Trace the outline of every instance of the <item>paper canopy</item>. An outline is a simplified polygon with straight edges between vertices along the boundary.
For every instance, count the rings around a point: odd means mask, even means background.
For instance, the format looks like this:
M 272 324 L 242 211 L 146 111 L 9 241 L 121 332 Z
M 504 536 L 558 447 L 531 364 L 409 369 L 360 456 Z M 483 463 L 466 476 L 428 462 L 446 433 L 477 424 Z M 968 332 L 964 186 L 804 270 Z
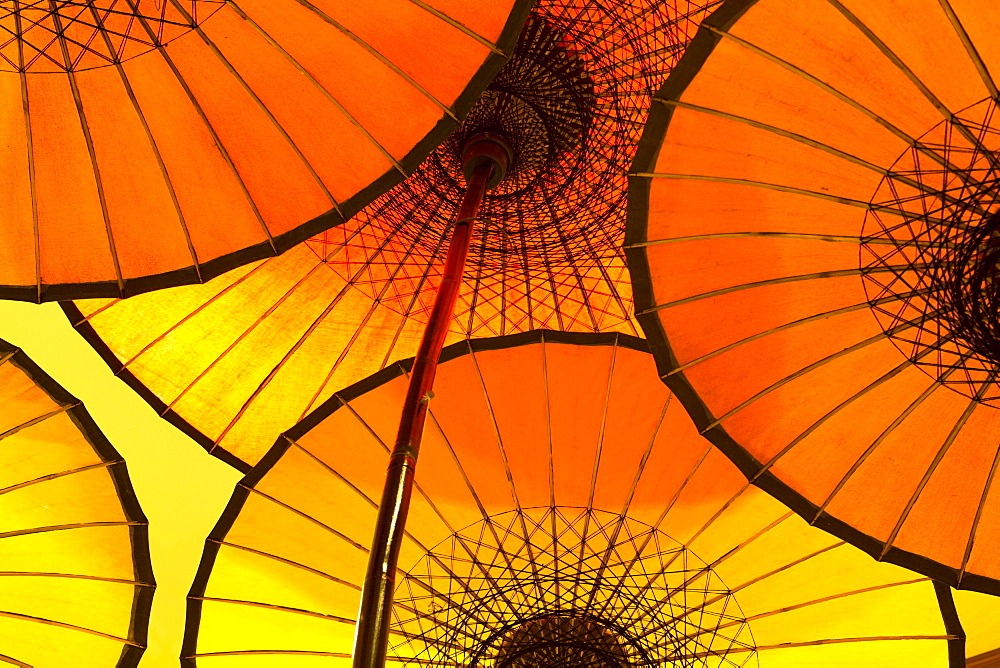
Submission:
M 205 281 L 231 268 L 282 252 L 313 234 L 346 220 L 412 171 L 458 124 L 507 57 L 531 3 L 525 0 L 466 3 L 449 0 L 408 1 L 286 0 L 94 0 L 86 2 L 12 2 L 0 6 L 0 119 L 0 197 L 6 213 L 0 229 L 0 298 L 36 301 L 105 296 L 123 297 L 167 286 Z
M 706 21 L 683 60 L 659 93 L 630 180 L 629 258 L 639 315 L 664 378 L 685 405 L 700 429 L 755 481 L 807 519 L 873 554 L 963 588 L 1000 593 L 1000 485 L 996 484 L 1000 435 L 997 305 L 998 198 L 995 184 L 1000 142 L 995 111 L 1000 57 L 994 37 L 1000 18 L 993 3 L 970 0 L 924 1 L 805 0 L 792 3 L 726 2 Z
M 230 272 L 203 286 L 186 286 L 119 301 L 79 301 L 69 308 L 72 322 L 102 354 L 114 371 L 144 395 L 154 408 L 216 455 L 243 470 L 256 463 L 277 437 L 337 391 L 416 351 L 440 277 L 450 228 L 465 186 L 458 155 L 463 137 L 485 126 L 511 138 L 519 154 L 505 182 L 487 194 L 474 235 L 449 342 L 545 328 L 566 331 L 616 331 L 637 335 L 623 250 L 627 172 L 648 111 L 650 96 L 678 59 L 705 10 L 703 2 L 650 3 L 646 0 L 605 0 L 582 3 L 565 0 L 543 0 L 535 4 L 511 58 L 458 131 L 421 165 L 414 175 L 346 223 L 289 250 L 285 255 Z
M 17 349 L 0 340 L 0 664 L 29 667 L 78 666 L 82 668 L 136 667 L 144 649 L 154 582 L 150 563 L 146 521 L 133 492 L 124 463 L 79 402 L 65 391 Z
M 464 342 L 445 349 L 422 448 L 390 629 L 390 665 L 505 666 L 681 665 L 688 666 L 961 666 L 964 643 L 947 587 L 896 566 L 880 563 L 828 533 L 815 529 L 745 479 L 726 457 L 698 434 L 681 406 L 661 383 L 642 341 L 626 336 L 532 332 L 519 336 Z M 385 465 L 406 385 L 406 361 L 337 394 L 279 441 L 239 485 L 220 522 L 210 536 L 189 605 L 183 664 L 202 667 L 349 666 L 354 622 Z

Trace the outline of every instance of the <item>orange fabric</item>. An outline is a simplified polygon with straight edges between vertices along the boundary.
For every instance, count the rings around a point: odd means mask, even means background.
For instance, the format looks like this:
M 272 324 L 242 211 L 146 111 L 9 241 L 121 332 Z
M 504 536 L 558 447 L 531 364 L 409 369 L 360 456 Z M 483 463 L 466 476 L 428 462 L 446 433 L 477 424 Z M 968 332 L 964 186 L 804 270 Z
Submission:
M 988 572 L 995 566 L 998 555 L 997 542 L 1000 537 L 1000 496 L 1000 487 L 993 485 L 984 491 L 982 499 L 982 511 L 975 535 L 967 539 L 974 545 L 965 568 L 969 572 Z
M 874 164 L 881 164 L 895 159 L 906 147 L 906 143 L 884 126 L 872 122 L 866 113 L 830 91 L 818 87 L 797 73 L 757 52 L 752 51 L 728 40 L 724 40 L 715 48 L 718 54 L 727 56 L 724 67 L 712 62 L 707 64 L 685 92 L 685 103 L 726 113 L 780 128 L 858 157 Z M 795 108 L 789 108 L 773 95 L 774 90 L 786 91 L 800 101 Z
M 169 184 L 173 189 L 199 259 L 216 257 L 226 253 L 226 237 L 246 246 L 265 241 L 266 237 L 233 171 L 216 145 L 210 129 L 204 123 L 196 105 L 189 99 L 183 84 L 165 61 L 158 59 L 127 61 L 123 66 L 151 133 L 153 143 L 163 162 Z M 225 238 L 212 233 L 210 229 L 213 220 L 226 220 L 229 227 Z M 205 181 L 214 184 L 209 190 L 201 187 Z
M 456 134 L 420 164 L 415 174 L 345 223 L 326 230 L 281 255 L 207 283 L 123 300 L 81 302 L 74 322 L 96 346 L 107 345 L 106 357 L 132 385 L 150 390 L 144 394 L 167 419 L 184 424 L 202 445 L 230 463 L 254 465 L 280 434 L 337 391 L 416 351 L 437 288 L 454 210 L 462 196 L 457 156 L 463 134 Z M 564 148 L 544 152 L 557 158 L 536 163 L 531 148 L 506 182 L 486 196 L 447 342 L 543 329 L 578 332 L 615 331 L 639 336 L 623 249 L 626 174 L 648 105 L 648 91 L 673 64 L 705 8 L 694 2 L 678 4 L 625 0 L 595 5 L 558 1 L 537 3 L 516 55 L 471 118 L 493 119 L 491 101 L 517 99 L 546 113 L 558 111 L 546 125 L 564 127 L 563 104 L 594 108 L 571 110 L 574 124 L 588 125 L 582 147 L 568 134 Z M 359 46 L 344 30 L 393 54 L 436 9 L 455 10 L 463 25 L 455 28 L 471 40 L 428 46 L 433 54 L 483 43 L 467 33 L 496 19 L 462 3 L 424 4 L 407 1 L 404 16 L 427 16 L 399 31 L 398 43 L 385 41 L 394 23 L 383 24 L 345 2 L 342 27 L 307 23 L 310 9 L 305 5 L 285 16 L 275 4 L 252 0 L 239 4 L 305 68 L 305 73 L 291 72 L 281 58 L 254 57 L 268 76 L 291 83 L 313 77 L 356 119 L 372 110 L 353 100 L 367 91 L 342 81 L 353 73 L 327 66 L 326 50 Z M 316 84 L 291 97 L 284 90 L 259 96 L 325 183 L 325 170 L 345 168 L 344 156 L 357 155 L 354 144 L 330 135 L 311 138 Z M 254 90 L 261 72 L 245 63 L 258 40 L 247 27 L 233 46 L 218 40 L 216 46 Z M 412 49 L 405 74 L 422 83 L 437 71 Z M 545 71 L 568 67 L 589 73 L 550 87 Z M 372 62 L 370 78 L 403 76 L 380 61 Z M 414 114 L 384 114 L 381 103 L 374 109 L 394 126 L 409 123 Z M 315 28 L 314 38 L 291 43 L 285 33 L 307 28 Z M 243 207 L 239 217 L 241 233 L 253 234 L 254 221 Z M 215 174 L 238 194 L 238 183 L 222 168 Z M 197 38 L 188 34 L 171 44 L 179 49 Z M 551 95 L 542 105 L 534 99 L 540 89 Z M 521 109 L 521 102 L 502 102 L 503 110 Z M 295 179 L 306 190 L 316 178 Z M 333 0 L 316 5 L 333 14 Z M 235 111 L 242 126 L 252 116 Z M 230 20 L 221 14 L 211 17 L 222 25 Z
M 978 405 L 949 445 L 946 453 L 918 497 L 901 528 L 896 543 L 905 550 L 909 545 L 922 546 L 930 533 L 930 545 L 934 552 L 940 554 L 947 565 L 959 569 L 963 567 L 969 545 L 952 539 L 952 534 L 973 536 L 973 528 L 995 455 L 981 445 L 982 440 L 994 443 L 1000 442 L 1000 426 L 992 418 L 993 408 Z M 954 510 L 947 516 L 943 516 L 938 510 L 945 505 Z M 980 544 L 981 548 L 990 549 L 988 545 Z
M 684 188 L 691 196 L 684 197 L 668 184 L 655 181 L 651 184 L 649 211 L 658 217 L 669 217 L 676 220 L 678 229 L 690 229 L 691 235 L 785 233 L 809 233 L 836 237 L 853 235 L 856 230 L 858 220 L 844 219 L 843 207 L 840 203 L 798 194 L 793 194 L 742 184 L 689 180 Z
M 911 366 L 885 379 L 879 371 L 885 372 L 895 367 L 877 368 L 868 374 L 860 375 L 856 381 L 857 392 L 864 400 L 850 402 L 841 408 L 836 396 L 814 410 L 816 415 L 824 417 L 832 413 L 820 426 L 804 418 L 796 435 L 804 434 L 806 428 L 815 427 L 813 433 L 775 462 L 773 471 L 797 490 L 822 504 L 827 500 L 855 464 L 863 462 L 862 456 L 910 406 L 914 396 L 930 389 L 932 382 L 926 375 Z M 868 357 L 871 364 L 877 356 L 892 362 L 893 352 L 883 346 L 879 352 Z M 748 421 L 746 431 L 752 430 L 754 424 Z
M 675 280 L 659 282 L 656 297 L 663 304 L 685 297 L 709 293 L 739 285 L 761 283 L 787 277 L 812 275 L 825 271 L 853 270 L 857 262 L 857 249 L 848 244 L 821 243 L 811 240 L 764 238 L 723 238 L 653 246 L 647 251 L 652 263 L 669 256 L 679 275 Z M 709 266 L 697 260 L 704 248 L 718 249 L 717 264 Z M 762 262 L 761 258 L 768 258 L 769 262 Z
M 49 287 L 59 287 L 55 297 L 130 294 L 162 286 L 206 280 L 221 270 L 204 264 L 224 256 L 231 267 L 255 258 L 234 255 L 254 245 L 257 258 L 284 250 L 288 244 L 272 247 L 267 240 L 298 229 L 331 211 L 327 226 L 339 223 L 380 194 L 372 185 L 385 176 L 383 189 L 404 174 L 399 163 L 426 138 L 457 124 L 459 97 L 482 89 L 489 81 L 479 73 L 488 59 L 503 51 L 496 45 L 513 14 L 524 11 L 511 0 L 476 9 L 481 16 L 468 28 L 441 11 L 404 0 L 383 0 L 376 6 L 329 0 L 314 3 L 245 1 L 237 5 L 205 0 L 188 0 L 163 6 L 150 0 L 136 0 L 130 13 L 88 6 L 37 6 L 0 12 L 8 38 L 0 52 L 0 83 L 9 105 L 0 129 L 4 156 L 0 190 L 8 204 L 0 238 L 6 247 L 0 285 L 14 299 L 46 300 Z M 34 263 L 36 242 L 40 251 L 40 274 Z M 158 283 L 136 281 L 156 276 Z
M 28 145 L 28 128 L 24 123 L 24 109 L 22 91 L 22 82 L 19 77 L 0 76 L 0 134 L 10 138 L 8 142 L 0 143 L 0 198 L 4 203 L 3 222 L 0 226 L 0 285 L 14 282 L 17 277 L 34 273 L 37 254 L 34 246 L 35 236 L 28 154 L 21 148 Z
M 678 332 L 678 336 L 671 340 L 672 346 L 686 360 L 700 359 L 704 356 L 720 354 L 725 348 L 814 316 L 818 313 L 827 314 L 832 317 L 867 308 L 865 295 L 854 274 L 820 281 L 803 280 L 736 290 L 711 297 L 690 301 L 662 311 L 661 315 L 666 325 Z M 769 309 L 756 309 L 748 313 L 739 310 L 738 306 L 751 297 L 755 300 L 760 300 L 771 305 Z M 688 323 L 682 333 L 673 323 Z
M 101 68 L 77 78 L 84 112 L 93 144 L 95 159 L 102 173 L 101 187 L 109 221 L 131 220 L 142 221 L 142 226 L 118 226 L 113 231 L 114 248 L 124 278 L 131 278 L 163 272 L 192 263 L 191 250 L 162 170 L 142 121 L 131 101 L 128 85 L 116 68 Z M 64 217 L 62 234 L 70 240 L 75 237 L 76 222 L 70 217 Z M 146 241 L 150 236 L 162 240 L 155 248 L 151 248 Z
M 846 514 L 861 530 L 882 540 L 888 540 L 898 518 L 901 517 L 921 478 L 930 468 L 930 464 L 960 417 L 963 407 L 954 402 L 950 392 L 939 391 L 930 395 L 921 405 L 921 409 L 891 432 L 865 462 L 866 467 L 848 481 L 829 507 L 829 512 L 835 516 Z M 867 496 L 869 504 L 879 509 L 879 513 L 861 512 L 856 500 L 860 493 Z M 961 526 L 953 525 L 947 529 L 952 535 L 948 542 L 953 542 Z M 916 450 L 912 444 L 919 441 L 924 446 Z
M 333 17 L 348 31 L 368 44 L 391 63 L 397 63 L 401 71 L 421 85 L 440 102 L 452 101 L 459 96 L 475 73 L 482 58 L 484 36 L 498 36 L 504 25 L 498 21 L 504 14 L 496 9 L 483 12 L 485 21 L 491 21 L 493 25 L 477 27 L 486 31 L 478 34 L 458 33 L 461 26 L 454 26 L 455 32 L 444 30 L 439 16 L 412 2 L 400 0 L 373 0 L 362 6 L 349 0 L 320 0 L 313 4 L 327 15 Z M 414 119 L 391 114 L 395 122 L 410 122 Z M 428 40 L 428 34 L 447 34 L 449 38 Z M 446 11 L 444 15 L 454 20 L 459 17 Z M 396 100 L 396 110 L 405 100 Z
M 788 9 L 778 0 L 762 0 L 733 27 L 732 33 L 775 56 L 805 70 L 807 73 L 911 136 L 917 137 L 941 119 L 941 115 L 906 75 L 892 64 L 885 53 L 828 0 L 805 0 Z M 906 20 L 897 9 L 892 15 L 896 21 L 888 26 L 892 33 L 901 33 Z M 897 3 L 910 6 L 931 4 L 919 0 L 915 2 Z M 939 15 L 942 11 L 938 5 L 932 12 Z M 892 97 L 884 94 L 889 90 L 893 91 Z M 970 104 L 982 96 L 971 99 Z
M 503 27 L 503 23 L 498 15 L 482 11 L 478 5 L 468 3 L 463 0 L 434 0 L 425 3 L 432 8 L 454 18 L 460 24 L 481 35 L 492 35 L 499 34 Z
M 1000 18 L 993 13 L 983 11 L 984 6 L 980 0 L 952 0 L 951 4 L 967 34 L 976 46 L 977 52 L 990 72 L 996 72 L 1000 62 L 1000 46 L 988 37 L 1000 26 Z
M 748 455 L 748 467 L 782 499 L 811 513 L 837 534 L 878 547 L 885 557 L 964 586 L 994 590 L 1000 578 L 996 557 L 998 491 L 993 483 L 1000 416 L 990 392 L 995 365 L 976 360 L 946 312 L 949 299 L 936 290 L 925 246 L 907 240 L 930 238 L 949 225 L 951 200 L 963 201 L 969 213 L 961 225 L 976 225 L 993 209 L 974 197 L 987 177 L 975 160 L 997 149 L 993 115 L 974 121 L 989 105 L 998 53 L 988 30 L 996 25 L 995 9 L 987 2 L 811 0 L 795 3 L 759 0 L 729 26 L 707 19 L 690 84 L 666 86 L 645 139 L 650 165 L 635 165 L 649 189 L 649 207 L 633 217 L 635 254 L 649 262 L 648 274 L 633 277 L 650 297 L 638 305 L 664 371 L 690 390 L 699 425 L 734 458 Z
M 678 402 L 659 381 L 650 356 L 631 347 L 578 335 L 573 342 L 533 339 L 496 349 L 461 343 L 458 357 L 441 364 L 420 459 L 398 582 L 389 657 L 428 659 L 424 650 L 441 630 L 433 620 L 463 595 L 494 578 L 511 594 L 502 609 L 517 612 L 519 586 L 550 563 L 552 546 L 581 540 L 580 553 L 614 541 L 603 577 L 638 589 L 645 585 L 670 605 L 678 627 L 674 661 L 728 647 L 730 662 L 758 661 L 762 667 L 793 666 L 806 655 L 814 664 L 892 666 L 947 666 L 946 634 L 930 582 L 908 571 L 880 563 L 806 523 L 746 480 L 724 456 L 697 433 Z M 315 415 L 318 423 L 286 448 L 284 443 L 246 479 L 251 491 L 243 503 L 240 488 L 230 507 L 236 519 L 220 528 L 218 554 L 203 561 L 200 623 L 191 627 L 188 641 L 199 666 L 297 665 L 302 652 L 332 658 L 350 655 L 354 620 L 374 518 L 373 499 L 381 492 L 386 452 L 405 387 L 404 376 L 338 395 Z M 528 522 L 552 502 L 566 511 L 531 530 L 529 561 L 516 518 L 508 533 L 502 523 L 460 540 L 453 533 L 519 508 Z M 656 547 L 643 547 L 625 532 L 610 537 L 597 527 L 608 511 L 658 528 Z M 682 545 L 688 550 L 651 581 L 629 562 L 652 548 L 668 553 Z M 553 609 L 596 581 L 590 571 L 577 583 L 553 581 L 543 597 Z M 478 638 L 503 629 L 485 598 L 464 631 Z M 506 551 L 491 562 L 474 564 L 482 545 L 499 545 Z M 574 525 L 581 536 L 562 524 L 567 514 L 591 512 L 591 525 Z M 711 592 L 696 608 L 697 590 Z M 557 554 L 567 564 L 577 557 L 571 552 Z M 556 481 L 550 498 L 548 471 Z
M 549 505 L 552 497 L 550 428 L 545 392 L 545 370 L 541 362 L 542 350 L 538 348 L 525 353 L 534 356 L 534 363 L 517 366 L 479 366 L 486 387 L 497 386 L 500 390 L 490 397 L 490 409 L 497 421 L 495 444 L 507 461 L 511 471 L 510 494 L 524 507 Z
M 290 223 L 333 208 L 334 203 L 325 196 L 287 131 L 270 118 L 275 114 L 266 104 L 260 104 L 231 69 L 232 65 L 213 48 L 214 42 L 205 43 L 193 34 L 177 41 L 169 52 L 172 65 L 178 69 L 199 110 L 205 117 L 225 156 L 234 166 L 237 176 L 271 236 L 275 236 L 297 225 Z M 228 28 L 227 37 L 234 51 L 251 52 L 265 48 L 266 42 L 237 17 L 228 17 L 224 14 L 211 19 Z M 263 59 L 261 80 L 267 80 L 269 59 Z M 229 28 L 230 22 L 243 29 Z M 288 197 L 274 197 L 279 193 L 286 193 Z M 287 215 L 281 210 L 288 206 Z M 281 91 L 287 96 L 293 92 Z
M 827 365 L 835 365 L 845 349 L 852 344 L 872 338 L 881 338 L 881 332 L 873 327 L 866 313 L 854 311 L 819 322 L 801 324 L 799 331 L 786 329 L 741 345 L 692 368 L 688 375 L 717 379 L 733 355 L 753 355 L 763 367 L 758 373 L 747 377 L 735 388 L 718 388 L 712 396 L 713 404 L 718 404 L 718 419 L 729 419 L 731 411 L 737 411 L 749 398 L 766 402 L 773 392 L 782 390 L 787 382 L 796 382 L 797 376 L 806 370 L 818 366 L 815 372 L 823 374 Z M 880 347 L 877 340 L 860 354 L 867 355 L 871 349 L 893 349 L 886 341 Z M 802 345 L 803 338 L 811 339 L 812 345 Z M 853 379 L 847 378 L 842 382 L 851 383 Z M 774 415 L 783 415 L 779 409 Z
M 842 4 L 856 17 L 885 41 L 885 46 L 901 59 L 916 78 L 929 89 L 940 104 L 949 109 L 962 109 L 977 102 L 989 94 L 954 25 L 935 0 L 895 0 L 875 5 L 859 0 L 847 0 Z M 900 24 L 912 26 L 912 30 L 897 30 Z M 941 67 L 942 62 L 950 63 L 946 69 Z M 958 19 L 966 23 L 971 16 Z M 933 50 L 926 47 L 931 41 L 934 45 Z
M 746 124 L 687 109 L 676 109 L 671 120 L 671 129 L 689 140 L 666 147 L 660 152 L 655 171 L 664 174 L 704 175 L 772 184 L 819 193 L 835 192 L 840 197 L 862 201 L 870 195 L 871 170 L 846 162 L 838 157 L 802 144 L 794 140 Z M 776 165 L 773 160 L 775 155 L 782 155 L 785 159 Z
M 41 275 L 45 283 L 81 282 L 91 276 L 104 274 L 114 281 L 115 270 L 93 166 L 83 128 L 83 120 L 77 109 L 70 79 L 59 75 L 27 78 L 27 104 L 29 109 L 35 205 L 38 213 L 38 246 L 41 250 Z M 35 281 L 30 277 L 20 277 L 18 283 L 31 285 Z M 85 254 L 74 252 L 82 246 L 92 250 Z
M 284 7 L 259 1 L 250 3 L 245 9 L 255 18 L 259 17 L 261 29 L 288 49 L 288 53 L 314 76 L 321 86 L 396 159 L 402 158 L 422 136 L 419 130 L 428 128 L 442 117 L 442 110 L 363 45 L 335 26 L 320 19 L 314 12 L 299 4 Z M 470 39 L 438 21 L 439 29 L 444 35 L 423 35 L 422 40 L 447 39 L 466 41 Z M 420 51 L 411 36 L 401 35 L 408 50 Z M 378 98 L 370 95 L 374 89 L 384 91 Z M 351 63 L 348 67 L 333 67 L 332 63 Z M 486 54 L 485 46 L 479 53 L 480 63 Z M 395 113 L 400 108 L 408 110 L 406 114 Z M 510 11 L 508 5 L 500 11 Z

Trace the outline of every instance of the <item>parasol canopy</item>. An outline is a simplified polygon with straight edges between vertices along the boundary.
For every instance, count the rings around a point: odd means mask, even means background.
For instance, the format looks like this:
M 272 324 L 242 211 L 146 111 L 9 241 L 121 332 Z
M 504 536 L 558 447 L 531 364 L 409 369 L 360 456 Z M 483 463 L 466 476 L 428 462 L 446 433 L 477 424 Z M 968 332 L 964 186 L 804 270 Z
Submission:
M 661 372 L 705 434 L 753 480 L 807 519 L 874 555 L 964 588 L 1000 593 L 1000 487 L 995 480 L 1000 457 L 1000 342 L 997 315 L 1000 218 L 996 185 L 1000 142 L 996 115 L 1000 58 L 994 35 L 1000 21 L 994 4 L 969 0 L 809 0 L 793 3 L 727 1 L 703 25 L 684 59 L 658 94 L 633 170 L 628 241 L 638 314 Z
M 145 519 L 132 489 L 124 462 L 92 420 L 85 408 L 16 348 L 0 340 L 0 601 L 0 664 L 30 667 L 78 666 L 87 668 L 136 667 L 145 647 L 148 618 L 154 590 Z
M 1000 609 L 1000 597 L 969 590 L 953 590 L 952 594 L 961 623 L 966 636 L 966 668 L 987 668 L 1000 659 L 1000 619 L 997 614 Z
M 6 215 L 0 230 L 0 297 L 36 301 L 87 297 L 126 296 L 168 286 L 204 281 L 242 264 L 280 253 L 316 233 L 346 220 L 408 174 L 455 128 L 506 59 L 531 3 L 527 0 L 505 0 L 483 4 L 440 0 L 374 0 L 361 4 L 338 0 L 93 0 L 82 2 L 36 2 L 15 0 L 0 7 L 0 118 L 0 195 Z
M 873 560 L 846 543 L 812 527 L 748 481 L 728 459 L 697 433 L 683 408 L 660 382 L 643 341 L 622 335 L 537 332 L 459 343 L 446 348 L 436 381 L 402 556 L 390 635 L 389 665 L 506 666 L 680 665 L 689 666 L 962 666 L 964 642 L 948 589 L 917 574 Z M 349 665 L 354 624 L 388 451 L 407 384 L 408 361 L 393 365 L 334 396 L 278 441 L 241 483 L 211 536 L 191 596 L 183 665 L 206 667 Z
M 465 139 L 485 130 L 501 135 L 513 146 L 515 158 L 504 182 L 485 195 L 448 341 L 513 333 L 542 327 L 567 331 L 618 331 L 637 335 L 623 250 L 627 171 L 647 113 L 650 95 L 679 57 L 707 3 L 690 1 L 608 0 L 584 3 L 544 0 L 535 5 L 512 56 L 461 127 L 403 183 L 347 222 L 289 250 L 285 255 L 235 270 L 205 285 L 184 287 L 122 301 L 83 301 L 67 307 L 73 324 L 100 350 L 107 362 L 160 412 L 212 452 L 245 470 L 260 459 L 276 438 L 335 392 L 416 351 L 440 277 L 449 232 L 465 186 L 459 153 Z

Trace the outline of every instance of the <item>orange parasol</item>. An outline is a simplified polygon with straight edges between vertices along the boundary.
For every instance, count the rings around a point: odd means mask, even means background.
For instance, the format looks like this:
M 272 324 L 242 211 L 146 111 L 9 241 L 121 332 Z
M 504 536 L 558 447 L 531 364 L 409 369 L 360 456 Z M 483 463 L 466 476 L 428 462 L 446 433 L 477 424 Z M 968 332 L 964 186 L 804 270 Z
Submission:
M 83 668 L 136 667 L 145 647 L 148 619 L 154 587 L 148 544 L 146 521 L 133 492 L 124 463 L 81 404 L 19 350 L 0 340 L 0 598 L 0 664 L 18 666 L 79 666 Z
M 260 459 L 276 438 L 335 392 L 414 352 L 440 280 L 448 233 L 464 190 L 460 151 L 465 138 L 486 127 L 508 137 L 518 154 L 505 181 L 484 197 L 447 342 L 545 328 L 575 331 L 619 331 L 637 335 L 623 253 L 626 175 L 648 108 L 650 94 L 676 61 L 705 8 L 689 1 L 607 0 L 586 3 L 546 0 L 538 3 L 511 60 L 470 115 L 464 127 L 420 166 L 415 175 L 346 223 L 289 250 L 285 255 L 235 270 L 204 285 L 183 287 L 123 300 L 80 301 L 67 306 L 72 321 L 116 371 L 163 415 L 216 455 L 245 470 Z
M 875 563 L 859 550 L 809 525 L 754 485 L 695 429 L 682 407 L 659 380 L 643 341 L 628 336 L 538 332 L 465 342 L 446 347 L 439 369 L 402 558 L 390 633 L 389 665 L 430 666 L 781 666 L 962 666 L 964 643 L 948 587 L 892 565 Z M 406 360 L 336 394 L 281 439 L 239 485 L 225 513 L 208 540 L 198 578 L 191 591 L 183 665 L 193 667 L 349 665 L 354 620 L 383 478 L 382 461 L 391 447 L 411 362 Z
M 588 302 L 591 290 L 581 275 L 608 275 L 601 261 L 620 262 L 621 216 L 608 215 L 624 202 L 624 169 L 647 104 L 650 82 L 676 52 L 676 25 L 691 19 L 669 7 L 620 1 L 599 5 L 552 2 L 539 7 L 523 30 L 514 55 L 460 128 L 414 175 L 384 199 L 361 226 L 343 227 L 334 250 L 308 265 L 308 274 L 284 289 L 276 302 L 263 302 L 266 311 L 253 326 L 268 321 L 259 331 L 293 331 L 298 338 L 289 349 L 262 342 L 269 352 L 284 355 L 281 365 L 307 340 L 320 343 L 320 368 L 310 365 L 311 380 L 296 373 L 294 388 L 281 388 L 282 407 L 310 408 L 324 391 L 312 392 L 307 385 L 327 384 L 330 345 L 342 357 L 356 340 L 364 353 L 366 373 L 379 368 L 371 347 L 393 347 L 410 315 L 426 317 L 395 446 L 391 455 L 356 634 L 355 667 L 366 668 L 383 665 L 396 565 L 426 413 L 440 351 L 453 326 L 470 248 L 473 256 L 472 304 L 483 298 L 482 310 L 506 313 L 508 298 L 522 289 L 530 323 L 534 297 L 532 285 L 539 276 L 553 303 L 558 304 L 557 278 L 576 277 L 575 290 Z M 352 337 L 323 342 L 314 329 L 340 300 L 344 290 L 360 287 L 362 309 L 352 309 L 348 322 L 364 315 Z M 314 273 L 320 277 L 296 296 L 310 298 L 322 313 L 310 324 L 302 323 L 310 305 L 290 315 L 307 329 L 268 316 Z M 413 309 L 418 289 L 441 258 L 444 262 L 429 312 Z M 235 387 L 230 376 L 223 392 L 233 402 L 244 391 L 255 397 L 264 385 Z M 228 456 L 243 461 L 263 451 L 261 443 L 251 443 Z M 255 439 L 289 424 L 288 414 L 251 433 Z M 493 221 L 473 249 L 473 229 L 482 217 Z M 391 320 L 400 321 L 393 336 L 384 316 L 368 321 L 387 305 Z M 215 395 L 202 410 L 225 420 Z M 330 303 L 331 273 L 335 282 L 347 282 Z M 343 334 L 344 321 L 336 316 L 329 321 L 336 333 Z M 391 289 L 410 298 L 400 301 L 385 297 Z M 507 293 L 508 265 L 516 287 Z M 360 331 L 371 324 L 378 333 L 368 336 Z M 230 329 L 225 335 L 239 339 L 244 336 Z M 408 302 L 401 322 L 398 307 Z M 261 304 L 258 294 L 243 296 Z
M 3 125 L 0 129 L 0 194 L 7 215 L 0 231 L 0 297 L 33 301 L 105 296 L 122 297 L 168 286 L 205 281 L 236 266 L 282 252 L 323 229 L 345 221 L 408 174 L 455 128 L 506 59 L 531 2 L 510 0 L 475 5 L 447 0 L 372 0 L 362 5 L 342 0 L 101 0 L 47 3 L 15 0 L 0 7 L 0 79 Z
M 1000 55 L 993 36 L 1000 23 L 995 4 L 973 0 L 745 2 L 728 1 L 705 22 L 687 55 L 660 92 L 635 164 L 631 186 L 629 251 L 638 308 L 661 372 L 705 434 L 751 478 L 807 519 L 872 554 L 963 588 L 1000 593 L 1000 485 L 995 484 L 1000 436 L 997 300 L 998 232 L 996 173 L 1000 148 L 996 112 Z

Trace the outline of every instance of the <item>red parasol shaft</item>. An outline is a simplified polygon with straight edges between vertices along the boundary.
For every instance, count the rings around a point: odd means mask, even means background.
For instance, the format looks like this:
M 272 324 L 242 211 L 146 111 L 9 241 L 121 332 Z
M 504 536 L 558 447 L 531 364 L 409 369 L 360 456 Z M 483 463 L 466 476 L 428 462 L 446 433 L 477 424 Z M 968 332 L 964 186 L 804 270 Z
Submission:
M 412 368 L 396 442 L 390 457 L 362 594 L 354 645 L 353 664 L 354 668 L 381 668 L 385 662 L 397 563 L 409 507 L 418 455 L 428 406 L 442 348 L 452 320 L 470 245 L 474 222 L 486 192 L 503 177 L 510 153 L 505 143 L 494 137 L 482 137 L 470 142 L 465 152 L 468 179 L 467 188 L 455 222 L 440 286 Z

